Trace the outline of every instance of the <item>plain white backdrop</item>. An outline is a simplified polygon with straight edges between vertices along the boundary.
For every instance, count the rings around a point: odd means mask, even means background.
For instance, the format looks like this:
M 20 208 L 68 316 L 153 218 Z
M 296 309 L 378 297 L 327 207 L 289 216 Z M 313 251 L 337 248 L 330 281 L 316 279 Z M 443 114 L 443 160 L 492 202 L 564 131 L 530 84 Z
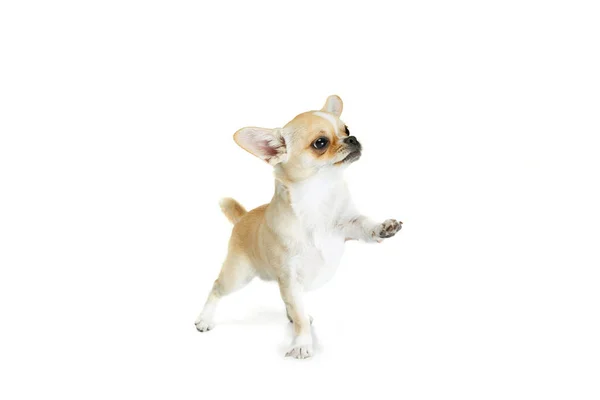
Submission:
M 275 398 L 341 398 L 348 397 L 426 399 L 597 399 L 600 395 L 600 194 L 599 190 L 600 80 L 600 12 L 593 1 L 252 2 L 134 1 L 72 2 L 6 1 L 0 5 L 0 392 L 2 399 L 112 399 Z M 403 231 L 379 246 L 349 242 L 339 272 L 327 286 L 307 296 L 308 309 L 315 319 L 316 355 L 309 361 L 283 359 L 292 334 L 276 285 L 257 281 L 221 302 L 214 331 L 200 334 L 193 323 L 220 268 L 231 227 L 216 205 L 220 197 L 233 196 L 249 209 L 271 200 L 273 186 L 270 168 L 235 145 L 231 135 L 245 125 L 280 127 L 300 112 L 320 108 L 329 94 L 339 94 L 346 104 L 342 117 L 365 147 L 363 158 L 347 170 L 347 181 L 362 212 L 375 218 L 403 220 Z

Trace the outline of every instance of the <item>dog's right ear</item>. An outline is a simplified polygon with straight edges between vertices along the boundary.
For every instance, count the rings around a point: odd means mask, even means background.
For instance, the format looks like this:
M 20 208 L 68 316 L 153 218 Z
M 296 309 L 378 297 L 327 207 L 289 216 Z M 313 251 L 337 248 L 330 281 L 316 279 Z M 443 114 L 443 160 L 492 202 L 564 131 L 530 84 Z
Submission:
M 285 141 L 282 135 L 281 129 L 272 129 L 253 127 L 248 127 L 238 130 L 234 135 L 234 140 L 242 148 L 273 166 L 287 159 L 287 154 Z

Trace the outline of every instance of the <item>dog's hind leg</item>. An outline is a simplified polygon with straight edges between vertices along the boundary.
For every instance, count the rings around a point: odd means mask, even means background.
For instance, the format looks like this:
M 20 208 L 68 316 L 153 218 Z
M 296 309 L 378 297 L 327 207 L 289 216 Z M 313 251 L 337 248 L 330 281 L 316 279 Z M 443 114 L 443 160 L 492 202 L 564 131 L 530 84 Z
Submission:
M 214 326 L 214 314 L 218 303 L 222 297 L 244 287 L 256 276 L 256 272 L 249 262 L 240 256 L 229 254 L 224 262 L 219 276 L 215 281 L 202 311 L 195 322 L 196 329 L 201 332 L 210 331 Z

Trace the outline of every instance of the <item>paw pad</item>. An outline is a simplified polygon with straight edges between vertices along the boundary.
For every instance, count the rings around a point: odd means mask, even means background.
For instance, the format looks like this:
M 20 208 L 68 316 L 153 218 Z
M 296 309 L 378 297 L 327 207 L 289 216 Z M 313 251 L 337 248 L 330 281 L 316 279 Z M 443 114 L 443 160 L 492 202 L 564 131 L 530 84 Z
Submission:
M 388 219 L 381 224 L 378 234 L 378 237 L 383 238 L 389 238 L 395 235 L 402 227 L 402 222 L 392 219 Z

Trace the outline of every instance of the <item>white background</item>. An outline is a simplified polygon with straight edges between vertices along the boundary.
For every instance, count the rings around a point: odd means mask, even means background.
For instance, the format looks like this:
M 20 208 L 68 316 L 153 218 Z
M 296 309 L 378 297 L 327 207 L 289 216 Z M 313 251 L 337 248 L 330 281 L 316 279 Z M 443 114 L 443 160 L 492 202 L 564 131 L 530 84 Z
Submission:
M 600 395 L 599 251 L 600 15 L 593 1 L 401 2 L 209 2 L 153 1 L 53 2 L 7 1 L 0 6 L 0 336 L 0 395 L 3 399 L 48 398 L 73 399 L 175 399 L 248 397 L 273 398 L 318 398 L 495 399 L 597 399 Z M 404 222 L 402 233 L 380 245 L 349 243 L 339 272 L 329 284 L 306 298 L 315 320 L 316 354 L 309 362 L 283 359 L 292 335 L 276 285 L 258 281 L 221 302 L 215 330 L 201 335 L 192 325 L 218 272 L 231 228 L 216 204 L 221 196 L 232 196 L 250 209 L 270 200 L 273 186 L 270 168 L 236 146 L 231 135 L 245 125 L 280 127 L 300 112 L 320 108 L 328 95 L 336 93 L 346 102 L 342 118 L 365 147 L 364 157 L 346 172 L 356 202 L 365 213 L 379 219 L 396 218 Z

